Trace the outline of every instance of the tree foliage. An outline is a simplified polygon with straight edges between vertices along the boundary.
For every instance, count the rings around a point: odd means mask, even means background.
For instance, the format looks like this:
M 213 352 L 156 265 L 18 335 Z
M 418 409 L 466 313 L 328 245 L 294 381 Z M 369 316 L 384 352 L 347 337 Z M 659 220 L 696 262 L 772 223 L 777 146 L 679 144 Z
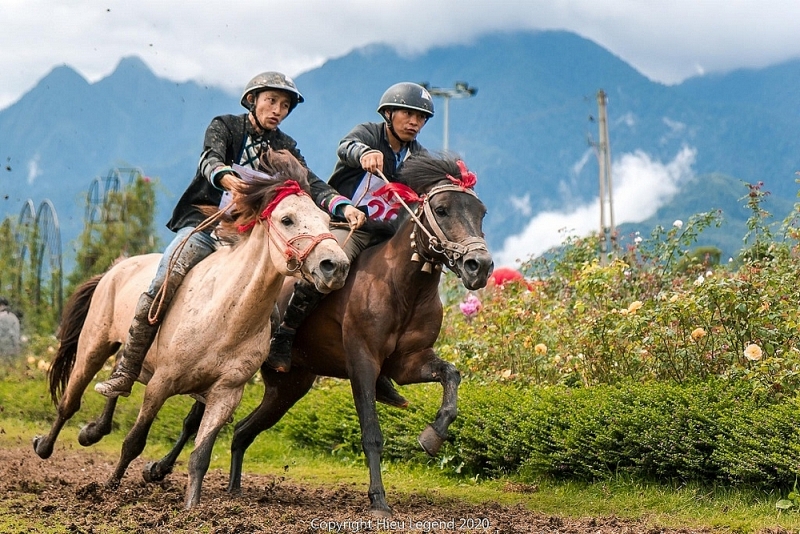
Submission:
M 154 184 L 150 178 L 139 175 L 120 192 L 110 191 L 100 213 L 99 221 L 85 221 L 84 229 L 80 237 L 75 269 L 68 277 L 68 285 L 67 294 L 71 294 L 75 287 L 93 275 L 104 272 L 118 259 L 160 250 L 161 246 L 155 234 L 154 224 L 155 202 L 155 191 Z

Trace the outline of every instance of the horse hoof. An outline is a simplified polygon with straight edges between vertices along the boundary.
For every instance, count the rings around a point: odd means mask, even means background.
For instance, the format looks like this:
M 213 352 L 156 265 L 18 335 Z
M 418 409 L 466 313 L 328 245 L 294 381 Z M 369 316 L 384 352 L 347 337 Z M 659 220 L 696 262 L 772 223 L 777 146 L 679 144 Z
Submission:
M 100 441 L 102 434 L 98 435 L 96 431 L 96 423 L 90 423 L 81 428 L 78 437 L 79 444 L 85 447 L 90 446 Z
M 52 447 L 41 446 L 45 439 L 41 436 L 35 436 L 33 439 L 33 446 L 34 450 L 38 456 L 42 459 L 46 459 L 50 457 L 52 453 Z
M 148 462 L 143 469 L 142 474 L 143 479 L 147 482 L 151 483 L 163 481 L 165 477 L 169 474 L 171 470 L 166 472 L 162 472 L 159 468 L 159 464 L 156 462 Z
M 431 425 L 428 425 L 418 438 L 418 442 L 426 453 L 431 456 L 435 456 L 439 451 L 443 443 L 445 438 L 439 435 Z
M 388 506 L 382 507 L 371 508 L 369 514 L 373 517 L 379 519 L 384 519 L 392 517 L 393 515 L 392 509 Z
M 114 491 L 118 489 L 120 485 L 120 480 L 114 479 L 116 478 L 112 478 L 108 480 L 107 480 L 105 484 L 104 485 L 105 489 L 112 491 Z

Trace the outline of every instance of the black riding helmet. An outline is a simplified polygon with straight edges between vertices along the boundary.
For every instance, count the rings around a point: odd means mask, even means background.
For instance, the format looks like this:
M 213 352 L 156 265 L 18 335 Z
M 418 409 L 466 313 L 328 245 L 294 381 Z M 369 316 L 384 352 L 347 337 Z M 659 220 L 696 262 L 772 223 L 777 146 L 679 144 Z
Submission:
M 398 108 L 412 109 L 423 113 L 427 118 L 431 118 L 434 114 L 434 107 L 432 98 L 428 90 L 418 84 L 410 82 L 402 82 L 394 85 L 386 90 L 380 100 L 377 112 L 383 116 L 383 111 L 387 109 Z
M 253 113 L 255 105 L 255 97 L 261 92 L 269 89 L 280 90 L 289 93 L 291 100 L 289 114 L 300 103 L 304 102 L 304 98 L 297 88 L 293 80 L 289 77 L 281 73 L 272 71 L 268 71 L 259 74 L 252 78 L 247 84 L 245 88 L 240 101 L 241 105 Z M 252 104 L 246 99 L 249 94 L 254 94 L 254 100 Z
M 410 82 L 400 82 L 388 88 L 381 97 L 377 111 L 383 118 L 386 123 L 389 130 L 394 137 L 399 140 L 399 137 L 395 131 L 392 122 L 393 111 L 399 108 L 408 109 L 420 112 L 426 117 L 426 121 L 434 115 L 434 107 L 432 98 L 427 89 L 418 84 Z M 383 112 L 389 110 L 388 116 Z

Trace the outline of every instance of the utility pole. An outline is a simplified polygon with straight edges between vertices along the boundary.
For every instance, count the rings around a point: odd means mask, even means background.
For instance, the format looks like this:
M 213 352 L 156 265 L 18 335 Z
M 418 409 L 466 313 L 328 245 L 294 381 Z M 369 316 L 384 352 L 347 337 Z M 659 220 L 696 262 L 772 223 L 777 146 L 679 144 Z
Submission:
M 449 148 L 449 102 L 451 98 L 466 98 L 474 96 L 477 92 L 477 88 L 469 86 L 468 82 L 456 82 L 454 88 L 446 88 L 432 87 L 426 81 L 420 84 L 427 89 L 432 96 L 440 96 L 444 98 L 444 106 L 443 119 L 444 123 L 443 130 L 443 151 L 447 152 Z
M 610 151 L 608 132 L 606 104 L 607 104 L 607 95 L 602 89 L 597 92 L 597 99 L 599 111 L 599 143 L 597 147 L 597 154 L 599 166 L 600 231 L 600 264 L 605 266 L 608 262 L 609 244 L 612 256 L 616 257 L 617 251 L 617 239 L 613 211 L 613 198 Z

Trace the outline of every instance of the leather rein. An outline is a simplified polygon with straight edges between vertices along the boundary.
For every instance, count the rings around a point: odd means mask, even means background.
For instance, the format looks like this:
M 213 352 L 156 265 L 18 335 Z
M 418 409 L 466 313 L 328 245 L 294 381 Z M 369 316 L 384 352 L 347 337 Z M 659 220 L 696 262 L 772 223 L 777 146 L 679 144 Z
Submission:
M 452 269 L 458 260 L 465 255 L 475 251 L 488 251 L 485 241 L 482 237 L 469 237 L 459 242 L 448 239 L 441 228 L 430 205 L 430 201 L 435 195 L 445 192 L 455 192 L 468 194 L 478 198 L 476 193 L 470 188 L 464 187 L 455 183 L 447 183 L 434 187 L 420 198 L 421 202 L 416 211 L 412 210 L 398 194 L 397 198 L 414 222 L 415 226 L 411 234 L 412 249 L 414 250 L 411 260 L 417 262 L 422 258 L 425 262 L 422 271 L 431 272 L 433 267 L 440 271 L 442 264 L 446 263 L 456 275 L 460 277 L 459 273 Z M 428 243 L 427 251 L 422 250 L 418 247 L 416 236 L 416 229 L 420 230 L 426 235 Z M 430 232 L 420 218 L 423 214 L 430 225 Z M 440 260 L 430 257 L 430 253 L 443 256 L 446 260 Z M 378 174 L 387 184 L 391 182 L 378 170 Z

